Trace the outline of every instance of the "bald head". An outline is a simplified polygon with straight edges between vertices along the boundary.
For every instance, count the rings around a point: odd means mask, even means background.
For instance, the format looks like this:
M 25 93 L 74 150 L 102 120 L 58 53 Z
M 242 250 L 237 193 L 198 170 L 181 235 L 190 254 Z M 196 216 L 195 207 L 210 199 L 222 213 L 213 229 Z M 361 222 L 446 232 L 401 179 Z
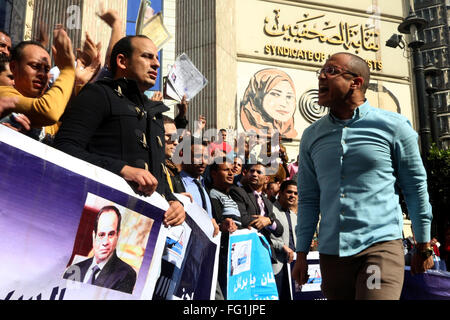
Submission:
M 370 77 L 370 70 L 368 65 L 366 61 L 360 57 L 356 55 L 349 53 L 345 52 L 341 52 L 333 55 L 332 57 L 340 55 L 345 55 L 348 59 L 346 67 L 348 70 L 357 74 L 364 79 L 361 89 L 362 92 L 365 93 L 369 85 Z

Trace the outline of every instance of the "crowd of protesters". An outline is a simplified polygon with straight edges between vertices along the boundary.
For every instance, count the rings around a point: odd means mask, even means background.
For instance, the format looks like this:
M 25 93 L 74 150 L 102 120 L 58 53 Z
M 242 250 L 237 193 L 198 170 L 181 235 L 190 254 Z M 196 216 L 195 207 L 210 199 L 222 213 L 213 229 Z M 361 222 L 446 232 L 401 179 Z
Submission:
M 51 49 L 55 65 L 51 63 L 47 36 L 41 31 L 41 41 L 24 41 L 13 46 L 7 33 L 0 30 L 0 112 L 2 124 L 67 153 L 107 169 L 123 177 L 138 194 L 148 196 L 157 191 L 169 201 L 170 207 L 164 215 L 164 225 L 180 225 L 185 219 L 184 207 L 172 193 L 184 194 L 204 209 L 214 227 L 214 237 L 220 229 L 222 236 L 221 265 L 217 298 L 225 298 L 225 241 L 229 233 L 241 228 L 256 228 L 266 237 L 274 251 L 272 261 L 276 269 L 276 280 L 283 298 L 288 296 L 287 262 L 291 262 L 294 256 L 294 229 L 296 220 L 297 200 L 296 174 L 298 162 L 289 163 L 285 148 L 281 143 L 281 136 L 265 136 L 248 133 L 233 136 L 225 129 L 218 130 L 216 135 L 205 138 L 206 119 L 202 115 L 195 123 L 193 133 L 187 129 L 189 121 L 186 116 L 188 104 L 184 96 L 178 106 L 175 119 L 163 114 L 169 110 L 164 104 L 162 94 L 156 91 L 150 99 L 143 93 L 154 85 L 159 67 L 157 48 L 149 38 L 142 36 L 124 36 L 117 12 L 109 10 L 98 15 L 111 29 L 111 38 L 104 63 L 100 59 L 101 44 L 93 41 L 88 34 L 82 48 L 74 50 L 71 40 L 60 24 L 53 30 L 53 45 Z
M 255 228 L 266 238 L 272 250 L 272 264 L 280 299 L 290 299 L 289 264 L 295 259 L 298 194 L 299 158 L 289 160 L 280 133 L 265 135 L 248 132 L 237 134 L 225 129 L 216 130 L 214 136 L 205 135 L 206 121 L 202 115 L 194 124 L 193 132 L 187 129 L 190 120 L 186 118 L 188 103 L 184 96 L 178 107 L 175 119 L 164 114 L 169 110 L 159 92 L 149 98 L 143 93 L 155 85 L 159 67 L 157 46 L 146 36 L 124 36 L 118 14 L 110 9 L 98 15 L 111 29 L 111 38 L 104 63 L 100 59 L 100 43 L 96 44 L 87 34 L 83 47 L 74 51 L 70 38 L 61 26 L 57 26 L 53 32 L 52 52 L 55 66 L 51 65 L 51 58 L 46 44 L 38 41 L 24 41 L 13 46 L 7 33 L 0 30 L 0 113 L 3 124 L 74 156 L 104 168 L 124 178 L 138 194 L 148 196 L 157 191 L 171 204 L 163 219 L 165 226 L 177 226 L 184 222 L 186 213 L 181 202 L 173 194 L 184 194 L 204 209 L 214 228 L 214 235 L 221 231 L 221 248 L 219 260 L 217 299 L 226 299 L 226 247 L 228 236 L 238 229 Z M 317 250 L 317 240 L 314 236 L 308 250 Z M 326 73 L 331 75 L 334 70 L 322 69 L 319 77 Z

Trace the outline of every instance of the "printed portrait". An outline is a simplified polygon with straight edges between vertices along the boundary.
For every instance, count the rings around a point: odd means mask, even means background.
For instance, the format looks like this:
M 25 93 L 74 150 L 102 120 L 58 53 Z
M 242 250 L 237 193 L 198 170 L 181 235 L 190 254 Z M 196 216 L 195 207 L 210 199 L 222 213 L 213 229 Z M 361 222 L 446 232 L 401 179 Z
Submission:
M 129 209 L 89 193 L 81 217 L 72 255 L 62 278 L 132 294 L 143 259 L 149 235 L 153 224 L 153 220 Z

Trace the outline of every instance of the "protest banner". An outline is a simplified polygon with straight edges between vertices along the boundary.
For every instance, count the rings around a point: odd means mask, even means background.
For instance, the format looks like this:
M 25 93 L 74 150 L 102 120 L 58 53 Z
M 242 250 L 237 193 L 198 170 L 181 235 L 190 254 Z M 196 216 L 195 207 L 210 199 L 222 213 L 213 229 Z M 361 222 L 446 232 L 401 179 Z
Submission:
M 229 236 L 227 277 L 227 300 L 278 300 L 278 294 L 272 267 L 270 247 L 266 239 L 254 229 L 244 229 L 236 231 Z
M 169 205 L 165 199 L 155 192 L 151 197 L 143 197 L 135 194 L 123 178 L 108 171 L 68 155 L 0 125 L 0 158 L 3 164 L 0 168 L 0 249 L 0 299 L 11 300 L 24 299 L 54 300 L 125 299 L 147 299 L 152 297 L 158 277 L 168 229 L 163 227 L 162 218 Z M 100 229 L 100 218 L 96 224 L 97 212 L 106 207 L 114 207 L 121 222 L 114 250 L 93 283 L 86 283 L 89 265 L 96 254 L 96 238 L 95 225 Z M 214 274 L 214 259 L 210 259 L 209 264 L 200 265 Z M 188 218 L 189 227 L 197 233 L 200 228 L 192 219 Z M 215 290 L 211 275 L 209 289 Z M 205 239 L 200 236 L 195 240 L 201 242 Z M 207 242 L 204 247 L 209 248 Z
M 193 203 L 186 197 L 177 194 L 178 199 L 183 202 L 184 207 L 187 213 L 186 220 L 182 225 L 170 228 L 167 238 L 161 268 L 161 275 L 156 286 L 156 290 L 153 299 L 168 300 L 214 300 L 217 282 L 218 262 L 218 258 L 220 247 L 220 233 L 214 237 L 212 237 L 214 229 L 210 219 L 207 215 L 204 209 Z
M 434 270 L 430 269 L 423 273 L 415 274 L 413 277 L 410 272 L 411 268 L 410 266 L 405 266 L 404 281 L 400 300 L 450 300 L 450 272 L 443 270 Z
M 308 268 L 308 273 L 309 277 L 307 283 L 300 287 L 291 277 L 291 286 L 292 290 L 293 300 L 321 300 L 325 298 L 321 291 L 321 285 L 322 279 L 320 270 L 319 259 L 319 251 L 310 251 L 307 256 Z M 291 273 L 295 263 L 295 259 L 291 264 Z

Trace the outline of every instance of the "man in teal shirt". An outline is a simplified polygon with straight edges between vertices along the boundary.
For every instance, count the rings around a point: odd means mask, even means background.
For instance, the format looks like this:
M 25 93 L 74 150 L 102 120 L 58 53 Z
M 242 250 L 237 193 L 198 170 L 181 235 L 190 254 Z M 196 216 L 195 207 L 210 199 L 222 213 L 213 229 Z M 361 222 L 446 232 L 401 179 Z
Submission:
M 406 118 L 399 114 L 372 107 L 365 98 L 370 76 L 370 71 L 365 61 L 357 56 L 347 53 L 339 53 L 330 57 L 318 73 L 319 85 L 318 104 L 330 108 L 330 113 L 314 123 L 303 132 L 300 148 L 299 181 L 299 203 L 296 252 L 297 258 L 293 273 L 294 279 L 301 285 L 307 282 L 307 255 L 320 213 L 319 246 L 323 293 L 329 299 L 399 299 L 402 290 L 404 271 L 404 258 L 402 242 L 402 212 L 399 203 L 399 188 L 404 195 L 412 222 L 418 252 L 412 260 L 411 273 L 423 272 L 434 265 L 429 253 L 430 229 L 432 216 L 427 189 L 426 173 L 421 159 L 417 142 L 417 135 Z

